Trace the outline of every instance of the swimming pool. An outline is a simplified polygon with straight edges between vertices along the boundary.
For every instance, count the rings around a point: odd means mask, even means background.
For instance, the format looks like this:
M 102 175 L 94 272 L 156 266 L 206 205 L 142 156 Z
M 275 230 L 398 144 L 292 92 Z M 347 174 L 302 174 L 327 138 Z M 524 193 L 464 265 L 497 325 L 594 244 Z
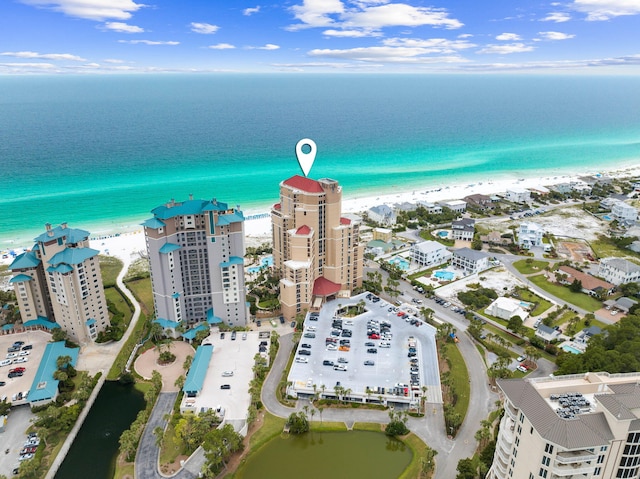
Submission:
M 405 259 L 401 257 L 393 257 L 395 258 L 391 258 L 388 262 L 394 265 L 400 269 L 404 271 L 409 269 L 409 262 Z
M 446 231 L 441 231 L 437 233 L 438 236 L 442 238 L 444 238 L 448 237 L 448 234 L 450 234 Z
M 455 274 L 455 273 L 445 270 L 438 270 L 434 272 L 434 276 L 438 279 L 440 279 L 450 281 L 454 278 Z
M 520 301 L 520 306 L 524 308 L 529 308 L 533 307 L 533 303 L 526 302 L 524 301 Z
M 611 221 L 612 220 L 611 216 L 607 215 L 604 215 L 602 218 L 607 221 Z
M 565 344 L 560 347 L 565 351 L 574 354 L 582 354 L 582 351 L 579 350 L 575 348 L 568 344 Z
M 273 256 L 267 256 L 269 257 L 262 258 L 260 266 L 255 266 L 247 268 L 247 272 L 253 274 L 257 273 L 263 269 L 267 267 L 269 267 L 273 265 Z

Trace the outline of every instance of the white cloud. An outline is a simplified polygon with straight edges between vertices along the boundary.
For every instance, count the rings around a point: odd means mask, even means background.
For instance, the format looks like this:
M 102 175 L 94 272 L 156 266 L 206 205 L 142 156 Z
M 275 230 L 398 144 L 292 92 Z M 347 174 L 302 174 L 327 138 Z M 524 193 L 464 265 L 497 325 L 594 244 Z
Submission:
M 435 53 L 448 54 L 456 52 L 460 50 L 476 47 L 477 45 L 468 42 L 464 40 L 450 40 L 441 38 L 423 39 L 390 38 L 382 42 L 385 46 L 413 48 L 421 48 L 423 54 L 430 53 Z
M 515 43 L 511 44 L 490 44 L 476 52 L 482 54 L 498 54 L 502 55 L 515 53 L 519 53 L 533 51 L 535 48 L 532 46 L 526 45 L 522 43 Z
M 16 68 L 39 69 L 51 69 L 58 68 L 54 64 L 48 63 L 0 63 L 0 66 L 5 67 Z
M 290 25 L 287 30 L 297 30 L 305 28 L 324 27 L 340 28 L 346 31 L 352 31 L 361 30 L 367 32 L 375 31 L 387 27 L 403 26 L 408 27 L 426 26 L 443 27 L 449 29 L 461 28 L 463 25 L 460 21 L 450 18 L 448 12 L 444 9 L 425 7 L 418 7 L 402 3 L 389 3 L 385 0 L 359 1 L 353 1 L 347 9 L 341 0 L 304 0 L 302 5 L 295 5 L 290 9 L 301 23 Z
M 574 0 L 570 7 L 580 12 L 587 14 L 587 21 L 600 21 L 607 20 L 619 16 L 635 15 L 640 14 L 640 2 L 637 0 Z
M 135 3 L 131 0 L 19 0 L 25 4 L 50 9 L 60 12 L 72 17 L 101 21 L 109 19 L 125 20 L 131 18 L 132 13 L 147 5 Z
M 258 6 L 251 8 L 247 8 L 243 10 L 243 15 L 248 16 L 250 16 L 256 13 L 259 13 L 261 8 L 258 4 Z
M 0 53 L 0 56 L 8 56 L 17 58 L 36 59 L 58 60 L 65 61 L 88 61 L 80 56 L 65 53 L 61 54 L 56 53 L 44 54 L 28 51 L 22 51 L 20 52 L 4 52 Z
M 162 41 L 140 40 L 118 40 L 119 43 L 139 44 L 152 45 L 168 45 L 173 46 L 178 45 L 181 43 L 177 41 Z
M 473 35 L 471 34 L 461 34 L 457 36 L 457 38 L 464 39 L 473 37 Z
M 538 32 L 538 34 L 542 40 L 548 40 L 552 41 L 559 40 L 564 40 L 573 38 L 576 36 L 573 34 L 568 34 L 560 32 L 549 31 L 547 32 Z
M 365 47 L 349 49 L 315 49 L 308 52 L 309 55 L 315 57 L 325 57 L 354 60 L 362 62 L 408 63 L 414 64 L 423 63 L 458 63 L 468 61 L 460 56 L 424 56 L 429 53 L 428 49 L 413 47 L 376 46 L 378 47 Z
M 503 33 L 496 36 L 496 40 L 505 41 L 516 41 L 521 40 L 521 39 L 520 35 L 513 33 Z
M 562 12 L 551 12 L 544 18 L 540 21 L 550 21 L 558 23 L 568 22 L 572 18 L 570 14 Z
M 268 50 L 276 50 L 280 49 L 280 46 L 278 45 L 268 43 L 263 46 L 249 46 L 245 47 L 245 49 L 249 49 Z
M 192 31 L 196 33 L 203 34 L 214 34 L 219 30 L 219 26 L 207 23 L 193 22 L 190 25 Z
M 102 61 L 106 62 L 104 63 L 117 64 L 122 64 L 126 62 L 124 60 L 116 59 L 106 59 Z
M 220 44 L 211 45 L 206 48 L 210 49 L 221 50 L 229 49 L 233 49 L 237 48 L 233 45 L 228 43 L 218 43 Z
M 146 31 L 142 28 L 134 25 L 130 25 L 123 22 L 108 22 L 104 24 L 103 28 L 114 31 L 118 32 L 129 33 L 141 33 Z
M 369 30 L 338 30 L 330 29 L 324 31 L 322 35 L 333 37 L 348 37 L 352 38 L 373 37 L 379 37 L 383 33 Z

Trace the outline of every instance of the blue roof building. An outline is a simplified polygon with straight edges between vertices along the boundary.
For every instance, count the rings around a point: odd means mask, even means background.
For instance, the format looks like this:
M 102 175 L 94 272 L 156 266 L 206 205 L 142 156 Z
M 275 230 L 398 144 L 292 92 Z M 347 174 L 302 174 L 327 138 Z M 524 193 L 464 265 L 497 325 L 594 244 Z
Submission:
M 196 336 L 199 331 L 208 331 L 209 329 L 208 325 L 201 324 L 196 327 L 189 330 L 182 334 L 182 337 L 190 341 L 194 340 Z
M 58 369 L 57 362 L 58 357 L 63 356 L 69 356 L 71 359 L 70 364 L 74 367 L 76 366 L 79 352 L 79 348 L 67 348 L 64 341 L 52 343 L 48 343 L 46 347 L 28 395 L 28 400 L 32 406 L 39 406 L 55 400 L 58 394 L 58 385 L 59 381 L 53 378 L 53 373 Z
M 209 344 L 198 346 L 191 366 L 187 375 L 185 383 L 182 390 L 189 397 L 194 397 L 202 390 L 204 381 L 213 352 L 213 345 Z

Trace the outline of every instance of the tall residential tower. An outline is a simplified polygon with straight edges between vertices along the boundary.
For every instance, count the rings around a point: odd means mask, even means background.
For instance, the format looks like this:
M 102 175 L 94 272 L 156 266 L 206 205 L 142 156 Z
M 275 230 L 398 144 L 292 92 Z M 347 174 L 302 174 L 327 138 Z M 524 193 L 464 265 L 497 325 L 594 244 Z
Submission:
M 164 326 L 174 327 L 184 321 L 188 324 L 203 321 L 211 323 L 222 321 L 231 326 L 245 326 L 249 315 L 246 300 L 244 274 L 244 218 L 241 211 L 216 200 L 195 200 L 191 198 L 183 202 L 171 201 L 152 210 L 154 216 L 143 223 L 150 262 L 154 301 L 157 318 L 162 321 Z
M 35 239 L 36 243 L 31 251 L 19 255 L 10 266 L 14 276 L 10 281 L 14 286 L 22 320 L 25 326 L 39 326 L 50 327 L 53 322 L 66 331 L 70 338 L 82 344 L 96 340 L 99 332 L 104 330 L 110 325 L 98 259 L 98 251 L 89 247 L 89 232 L 69 227 L 64 223 L 53 229 L 50 224 L 46 224 L 46 231 Z
M 318 309 L 326 299 L 340 295 L 349 296 L 354 289 L 362 285 L 363 257 L 364 246 L 359 244 L 359 223 L 341 216 L 342 189 L 337 181 L 327 178 L 316 180 L 296 175 L 280 183 L 280 202 L 274 205 L 271 211 L 272 223 L 274 267 L 280 276 L 280 299 L 283 315 L 289 320 L 305 310 Z

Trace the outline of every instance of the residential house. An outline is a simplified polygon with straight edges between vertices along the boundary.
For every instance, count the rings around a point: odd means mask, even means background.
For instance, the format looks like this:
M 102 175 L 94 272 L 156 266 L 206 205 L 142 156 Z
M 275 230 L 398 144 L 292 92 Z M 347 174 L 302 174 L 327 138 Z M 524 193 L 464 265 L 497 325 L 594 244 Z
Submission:
M 561 284 L 570 285 L 576 280 L 581 282 L 583 292 L 592 296 L 605 296 L 611 294 L 615 286 L 612 284 L 595 277 L 589 274 L 580 271 L 568 266 L 562 266 L 557 269 L 564 274 L 556 274 L 556 277 Z M 566 279 L 561 277 L 566 274 Z
M 452 256 L 451 252 L 447 250 L 445 246 L 436 241 L 426 241 L 414 244 L 411 248 L 411 259 L 421 266 L 429 267 L 442 264 L 450 260 Z
M 478 194 L 472 194 L 474 195 L 469 195 L 463 198 L 466 203 L 471 207 L 475 208 L 482 211 L 490 210 L 495 208 L 495 204 L 491 197 L 486 195 Z
M 434 203 L 426 202 L 422 202 L 422 201 L 418 204 L 426 210 L 427 214 L 438 214 L 442 213 L 442 207 L 439 205 Z
M 535 335 L 547 343 L 548 343 L 555 339 L 558 339 L 561 334 L 559 330 L 552 328 L 540 323 L 535 331 Z
M 391 242 L 392 238 L 393 238 L 392 231 L 391 229 L 383 228 L 373 228 L 372 233 L 372 239 L 375 240 L 380 240 L 386 242 Z
M 463 270 L 465 274 L 472 274 L 480 272 L 487 269 L 489 265 L 488 255 L 480 251 L 478 251 L 464 247 L 466 248 L 461 248 L 453 252 L 452 265 Z
M 532 222 L 524 222 L 520 224 L 518 232 L 518 245 L 522 248 L 527 250 L 533 247 L 538 247 L 543 246 L 543 237 L 544 231 L 540 225 Z
M 505 199 L 514 203 L 529 203 L 531 200 L 531 196 L 530 191 L 523 188 L 517 187 L 513 187 L 506 190 Z
M 512 238 L 508 237 L 503 237 L 501 233 L 497 231 L 493 231 L 485 235 L 481 235 L 480 238 L 483 243 L 491 245 L 503 246 L 507 246 L 513 243 Z
M 615 300 L 610 300 L 603 302 L 608 309 L 621 311 L 625 313 L 628 313 L 630 309 L 639 302 L 635 300 L 627 297 L 621 297 Z
M 619 222 L 635 222 L 638 217 L 638 213 L 637 209 L 621 201 L 617 201 L 619 202 L 614 203 L 611 209 L 612 216 Z
M 595 325 L 584 329 L 574 336 L 574 341 L 583 345 L 586 345 L 591 338 L 596 335 L 602 333 L 602 329 Z
M 640 281 L 640 266 L 625 259 L 617 258 L 605 258 L 600 261 L 598 272 L 598 275 L 608 282 L 617 285 Z
M 446 201 L 439 201 L 438 204 L 451 210 L 455 212 L 460 213 L 466 211 L 466 207 L 467 205 L 465 201 L 461 200 L 448 200 Z
M 459 240 L 472 241 L 474 236 L 475 230 L 475 220 L 471 218 L 461 218 L 463 219 L 454 220 L 452 223 L 452 238 L 455 240 Z
M 515 316 L 519 316 L 523 321 L 530 315 L 523 307 L 521 301 L 513 298 L 503 297 L 499 297 L 494 301 L 485 309 L 485 313 L 492 316 L 502 319 L 507 320 Z
M 415 211 L 417 207 L 417 205 L 413 203 L 407 202 L 403 202 L 401 203 L 397 203 L 393 205 L 393 209 L 397 212 L 401 212 L 399 211 L 406 212 Z
M 369 220 L 384 226 L 392 226 L 396 224 L 397 217 L 395 213 L 392 208 L 384 204 L 376 206 L 370 208 L 367 212 Z

